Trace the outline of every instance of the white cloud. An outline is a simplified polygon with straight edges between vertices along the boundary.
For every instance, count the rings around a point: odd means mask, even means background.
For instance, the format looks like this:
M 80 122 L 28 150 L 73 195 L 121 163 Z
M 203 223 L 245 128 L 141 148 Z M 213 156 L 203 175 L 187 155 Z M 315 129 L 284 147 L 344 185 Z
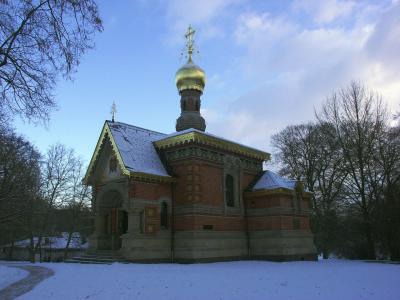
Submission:
M 240 96 L 236 100 L 211 106 L 205 111 L 208 129 L 221 135 L 268 150 L 268 137 L 287 125 L 307 121 L 314 118 L 314 108 L 318 109 L 323 101 L 335 90 L 348 85 L 351 80 L 358 80 L 364 83 L 367 87 L 379 92 L 392 108 L 398 109 L 400 93 L 400 60 L 398 56 L 400 52 L 400 7 L 395 4 L 383 7 L 368 6 L 354 10 L 351 22 L 339 22 L 334 26 L 318 26 L 314 28 L 306 28 L 295 17 L 284 13 L 273 15 L 267 12 L 246 12 L 239 16 L 234 34 L 236 45 L 244 50 L 244 54 L 237 58 L 244 82 L 251 82 L 252 90 Z M 319 23 L 327 23 L 348 15 L 352 8 L 346 8 L 340 11 L 336 7 L 330 16 L 321 12 L 330 7 L 341 4 L 337 1 L 328 1 L 326 7 L 320 8 L 314 16 Z
M 173 0 L 169 2 L 168 9 L 167 13 L 169 17 L 178 19 L 183 21 L 196 23 L 203 23 L 209 21 L 220 14 L 223 9 L 237 1 L 233 0 L 206 0 L 202 1 L 192 0 Z
M 293 11 L 303 11 L 310 15 L 313 19 L 315 23 L 320 24 L 326 24 L 334 21 L 341 18 L 348 17 L 353 11 L 356 5 L 355 1 L 343 0 L 345 1 L 339 0 L 297 0 L 293 2 L 292 7 Z
M 282 39 L 295 32 L 297 26 L 289 21 L 283 16 L 274 16 L 268 13 L 247 12 L 239 16 L 236 29 L 234 33 L 236 41 L 239 45 L 247 45 L 252 46 L 260 40 L 264 43 L 268 41 L 273 42 Z
M 218 22 L 229 9 L 229 7 L 241 2 L 241 0 L 204 0 L 200 1 L 196 0 L 170 0 L 168 2 L 166 14 L 167 21 L 169 25 L 168 32 L 168 43 L 174 45 L 178 43 L 182 43 L 183 32 L 185 32 L 189 24 L 193 25 L 196 27 L 201 27 L 201 38 L 205 39 L 223 35 L 222 27 L 217 25 Z
M 400 68 L 400 59 L 398 59 L 400 51 L 400 4 L 382 13 L 381 17 L 374 26 L 366 46 L 370 59 L 380 61 L 389 67 L 391 66 L 395 68 L 397 73 Z

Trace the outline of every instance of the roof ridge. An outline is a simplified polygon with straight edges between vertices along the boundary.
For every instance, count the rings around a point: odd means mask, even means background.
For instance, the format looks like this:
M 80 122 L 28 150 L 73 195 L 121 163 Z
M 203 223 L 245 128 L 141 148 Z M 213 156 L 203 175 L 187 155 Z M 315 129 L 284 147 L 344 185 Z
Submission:
M 153 132 L 151 133 L 159 134 L 165 136 L 167 136 L 167 134 L 160 132 L 154 130 L 148 129 L 134 125 L 122 122 L 116 121 L 114 121 L 106 120 L 106 123 L 109 124 L 119 124 L 127 126 L 133 128 L 141 130 L 148 132 Z
M 260 190 L 264 189 L 271 190 L 282 188 L 290 190 L 294 190 L 296 182 L 295 180 L 289 179 L 285 177 L 281 176 L 273 171 L 269 170 L 265 170 L 263 174 L 251 189 L 252 190 Z
M 266 171 L 271 173 L 276 177 L 274 178 L 278 177 L 283 180 L 287 182 L 295 182 L 298 180 L 290 178 L 289 178 L 285 176 L 281 176 L 279 173 L 271 171 L 272 170 L 266 170 Z
M 246 189 L 247 191 L 251 191 L 257 183 L 264 175 L 267 171 L 268 170 L 263 170 L 258 174 L 256 175 L 247 187 Z

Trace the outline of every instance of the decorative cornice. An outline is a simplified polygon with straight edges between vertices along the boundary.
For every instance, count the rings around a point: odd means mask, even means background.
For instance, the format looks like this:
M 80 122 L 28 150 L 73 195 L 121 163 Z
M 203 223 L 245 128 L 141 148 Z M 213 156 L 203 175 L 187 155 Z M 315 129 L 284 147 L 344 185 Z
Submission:
M 210 150 L 210 148 L 202 147 L 195 145 L 189 147 L 185 147 L 177 149 L 168 149 L 165 153 L 165 158 L 168 163 L 181 160 L 186 160 L 191 158 L 195 158 L 204 160 L 219 164 L 224 164 L 224 155 L 214 150 Z M 253 172 L 258 172 L 262 171 L 262 165 L 259 160 L 252 158 L 247 157 L 238 159 L 236 166 L 240 166 L 242 169 Z
M 130 178 L 135 179 L 142 181 L 149 182 L 162 182 L 167 183 L 176 182 L 176 179 L 172 177 L 168 177 L 159 175 L 152 174 L 140 172 L 135 172 L 131 171 L 130 174 Z
M 140 172 L 136 172 L 128 170 L 125 165 L 116 143 L 107 122 L 105 122 L 100 136 L 97 143 L 95 150 L 88 167 L 85 176 L 83 180 L 84 184 L 91 185 L 90 178 L 93 175 L 94 167 L 98 159 L 101 149 L 104 143 L 107 138 L 110 142 L 113 152 L 116 157 L 121 170 L 123 175 L 128 176 L 132 178 L 145 181 L 156 182 L 173 182 L 174 178 Z
M 270 159 L 270 155 L 269 153 L 258 150 L 239 144 L 212 136 L 196 131 L 184 133 L 169 137 L 153 142 L 157 149 L 164 149 L 176 146 L 193 143 L 209 146 L 219 149 L 231 152 L 264 161 Z

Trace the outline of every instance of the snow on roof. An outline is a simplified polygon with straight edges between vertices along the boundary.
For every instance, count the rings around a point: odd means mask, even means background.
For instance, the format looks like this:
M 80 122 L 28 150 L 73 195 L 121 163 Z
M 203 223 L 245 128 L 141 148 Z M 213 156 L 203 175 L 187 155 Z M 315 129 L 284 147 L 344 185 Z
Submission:
M 138 127 L 124 123 L 107 121 L 107 122 L 126 168 L 130 171 L 170 177 L 160 159 L 158 154 L 155 149 L 152 142 L 166 137 L 165 134 Z
M 169 135 L 120 122 L 116 122 L 106 121 L 107 124 L 110 130 L 126 169 L 132 172 L 144 173 L 149 174 L 167 177 L 170 177 L 161 161 L 159 156 L 153 144 L 153 142 L 170 138 L 171 137 L 181 135 L 192 132 L 197 132 L 201 134 L 232 143 L 257 151 L 259 150 L 219 137 L 215 135 L 192 128 L 170 134 Z
M 268 170 L 263 173 L 263 174 L 253 187 L 252 190 L 257 190 L 264 189 L 271 190 L 275 189 L 282 188 L 293 190 L 294 190 L 296 182 L 296 180 L 292 180 L 290 179 L 284 178 L 273 172 Z

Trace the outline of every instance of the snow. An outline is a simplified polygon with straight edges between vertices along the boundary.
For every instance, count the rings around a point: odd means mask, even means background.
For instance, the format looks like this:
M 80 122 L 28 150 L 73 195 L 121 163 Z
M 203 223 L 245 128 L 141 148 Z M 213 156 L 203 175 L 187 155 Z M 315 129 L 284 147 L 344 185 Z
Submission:
M 19 269 L 11 267 L 0 265 L 0 290 L 4 288 L 5 288 L 13 283 L 22 279 L 28 275 L 29 273 L 26 271 Z
M 284 188 L 294 190 L 296 181 L 294 180 L 284 178 L 275 173 L 271 171 L 267 170 L 256 183 L 253 187 L 252 190 L 266 189 L 271 189 Z
M 18 299 L 160 299 L 227 299 L 232 300 L 241 299 L 305 299 L 309 300 L 316 299 L 375 299 L 396 300 L 400 299 L 400 265 L 363 262 L 359 261 L 330 260 L 315 262 L 290 262 L 282 263 L 247 261 L 201 264 L 125 264 L 99 265 L 61 264 L 40 264 L 54 269 L 55 275 L 43 282 L 32 291 Z
M 55 236 L 45 237 L 42 238 L 42 248 L 63 249 L 65 248 L 68 240 L 68 233 L 62 232 L 59 236 Z M 88 248 L 88 242 L 82 244 L 79 232 L 73 232 L 69 247 L 71 249 L 84 249 Z M 30 247 L 30 239 L 26 239 L 19 241 L 15 242 L 14 247 Z M 38 241 L 38 237 L 34 237 L 34 244 L 36 245 Z M 12 245 L 7 245 L 10 246 Z
M 118 122 L 113 122 L 107 121 L 109 128 L 120 153 L 125 166 L 129 171 L 138 172 L 162 176 L 170 177 L 162 163 L 154 147 L 152 142 L 160 139 L 166 136 L 165 134 Z
M 162 140 L 192 132 L 197 132 L 203 135 L 205 135 L 234 144 L 240 145 L 249 149 L 260 151 L 254 148 L 225 139 L 215 135 L 192 128 L 177 132 L 168 135 L 139 127 L 119 122 L 106 121 L 110 130 L 126 168 L 130 171 L 156 175 L 170 177 L 161 161 L 159 156 L 153 144 L 153 142 Z

